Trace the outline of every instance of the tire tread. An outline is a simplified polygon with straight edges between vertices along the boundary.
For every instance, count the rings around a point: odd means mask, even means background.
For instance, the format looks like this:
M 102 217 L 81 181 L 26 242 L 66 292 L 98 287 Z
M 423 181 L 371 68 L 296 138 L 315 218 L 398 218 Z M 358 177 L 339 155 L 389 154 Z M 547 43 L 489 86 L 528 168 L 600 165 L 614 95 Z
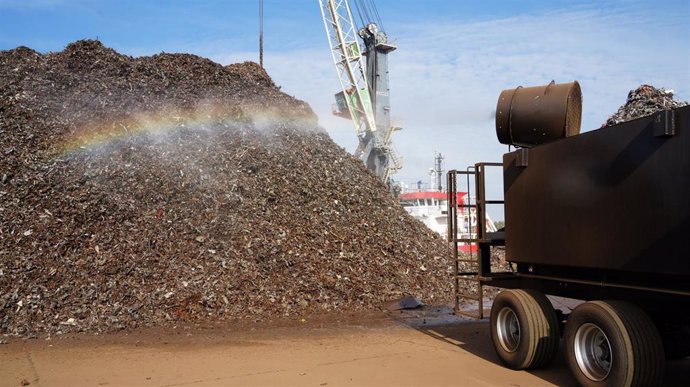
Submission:
M 635 362 L 635 366 L 632 387 L 659 385 L 663 379 L 664 356 L 663 345 L 659 333 L 650 318 L 639 308 L 631 304 L 618 301 L 607 301 L 616 311 L 626 327 L 632 344 Z M 650 366 L 640 367 L 636 364 L 644 364 Z
M 653 322 L 644 311 L 631 303 L 615 300 L 605 301 L 589 301 L 575 308 L 566 325 L 566 338 L 567 354 L 572 372 L 583 386 L 614 386 L 647 387 L 662 385 L 665 362 L 664 350 L 661 337 Z M 617 345 L 625 348 L 619 353 L 613 353 L 614 358 L 625 358 L 630 359 L 622 363 L 618 363 L 618 367 L 633 367 L 625 369 L 613 379 L 606 379 L 600 382 L 595 382 L 585 378 L 581 373 L 576 362 L 572 357 L 573 346 L 572 340 L 578 327 L 584 322 L 594 322 L 603 327 L 608 325 L 617 331 L 606 332 L 610 339 L 623 340 Z M 612 348 L 618 347 L 612 343 Z
M 519 362 L 507 361 L 499 354 L 502 361 L 514 369 L 533 369 L 545 366 L 553 360 L 558 350 L 560 339 L 558 320 L 554 309 L 549 300 L 540 292 L 528 289 L 513 289 L 504 291 L 498 296 L 502 299 L 514 301 L 524 310 L 525 318 L 523 329 L 530 332 L 525 355 Z M 494 342 L 494 346 L 498 354 L 498 344 Z

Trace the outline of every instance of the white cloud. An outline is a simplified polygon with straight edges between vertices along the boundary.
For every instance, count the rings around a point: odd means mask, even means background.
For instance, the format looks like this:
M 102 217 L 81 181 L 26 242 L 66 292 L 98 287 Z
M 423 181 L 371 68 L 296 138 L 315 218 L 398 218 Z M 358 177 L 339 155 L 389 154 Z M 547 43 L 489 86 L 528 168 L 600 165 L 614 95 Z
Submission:
M 394 142 L 407 163 L 397 178 L 407 183 L 427 179 L 428 168 L 432 166 L 435 150 L 446 155 L 446 167 L 461 169 L 478 161 L 498 161 L 506 149 L 495 138 L 492 114 L 500 91 L 511 87 L 546 84 L 553 79 L 557 82 L 580 81 L 584 98 L 583 131 L 598 128 L 625 100 L 628 91 L 643 83 L 674 89 L 680 99 L 690 99 L 690 49 L 685 41 L 688 27 L 683 15 L 650 21 L 644 12 L 618 9 L 609 13 L 597 10 L 580 9 L 573 11 L 461 23 L 426 23 L 398 25 L 386 22 L 387 30 L 396 38 L 399 49 L 390 56 L 392 118 L 403 123 L 404 130 L 396 134 Z M 351 151 L 357 145 L 352 123 L 330 115 L 333 96 L 339 87 L 324 34 L 322 46 L 284 52 L 266 52 L 266 67 L 273 78 L 287 93 L 307 101 L 320 117 L 320 121 L 337 143 Z M 226 63 L 255 58 L 256 54 L 208 52 L 210 58 Z M 493 194 L 500 195 L 501 185 L 498 181 L 489 188 Z

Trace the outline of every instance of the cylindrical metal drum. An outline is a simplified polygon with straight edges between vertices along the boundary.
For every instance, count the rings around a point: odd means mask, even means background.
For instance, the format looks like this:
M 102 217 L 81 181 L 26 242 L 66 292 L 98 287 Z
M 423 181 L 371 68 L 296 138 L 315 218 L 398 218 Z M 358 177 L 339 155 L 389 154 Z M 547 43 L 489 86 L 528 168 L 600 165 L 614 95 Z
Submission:
M 496 114 L 496 131 L 499 142 L 520 147 L 530 147 L 563 138 L 579 134 L 581 121 L 582 107 L 582 98 L 579 83 L 575 81 L 569 83 L 555 84 L 552 80 L 550 84 L 543 86 L 509 89 L 502 91 L 498 100 Z

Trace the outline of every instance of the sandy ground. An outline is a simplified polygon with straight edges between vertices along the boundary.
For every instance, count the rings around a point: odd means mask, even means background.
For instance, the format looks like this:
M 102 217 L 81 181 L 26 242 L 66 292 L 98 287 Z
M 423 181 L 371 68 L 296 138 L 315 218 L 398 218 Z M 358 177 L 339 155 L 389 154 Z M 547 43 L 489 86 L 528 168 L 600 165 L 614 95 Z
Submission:
M 227 386 L 235 385 L 362 386 L 574 386 L 561 354 L 548 369 L 528 372 L 508 370 L 499 365 L 490 343 L 488 322 L 470 320 L 448 315 L 449 309 L 427 307 L 423 310 L 354 316 L 342 321 L 294 321 L 290 324 L 201 327 L 180 327 L 164 330 L 151 329 L 103 335 L 75 335 L 25 340 L 15 339 L 0 347 L 0 386 L 20 386 L 24 380 L 31 386 Z M 669 363 L 666 385 L 684 385 L 690 373 L 690 358 Z

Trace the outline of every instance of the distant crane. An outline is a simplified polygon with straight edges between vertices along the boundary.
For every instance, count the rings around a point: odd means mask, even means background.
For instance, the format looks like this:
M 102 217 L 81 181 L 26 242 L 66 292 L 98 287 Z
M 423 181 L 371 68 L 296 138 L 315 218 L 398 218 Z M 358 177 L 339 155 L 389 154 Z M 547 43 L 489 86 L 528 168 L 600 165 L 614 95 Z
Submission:
M 333 59 L 341 85 L 342 91 L 336 94 L 336 107 L 333 113 L 338 116 L 352 120 L 359 140 L 355 155 L 363 160 L 368 169 L 372 171 L 385 183 L 390 185 L 391 176 L 402 168 L 403 161 L 392 144 L 392 133 L 401 128 L 391 125 L 390 117 L 390 100 L 387 55 L 397 48 L 388 42 L 388 38 L 384 31 L 380 30 L 377 24 L 370 22 L 360 29 L 356 31 L 348 0 L 319 0 L 321 11 Z M 363 39 L 365 49 L 363 53 L 356 37 Z M 366 10 L 360 10 L 360 14 L 371 15 Z M 374 8 L 373 13 L 378 15 Z

